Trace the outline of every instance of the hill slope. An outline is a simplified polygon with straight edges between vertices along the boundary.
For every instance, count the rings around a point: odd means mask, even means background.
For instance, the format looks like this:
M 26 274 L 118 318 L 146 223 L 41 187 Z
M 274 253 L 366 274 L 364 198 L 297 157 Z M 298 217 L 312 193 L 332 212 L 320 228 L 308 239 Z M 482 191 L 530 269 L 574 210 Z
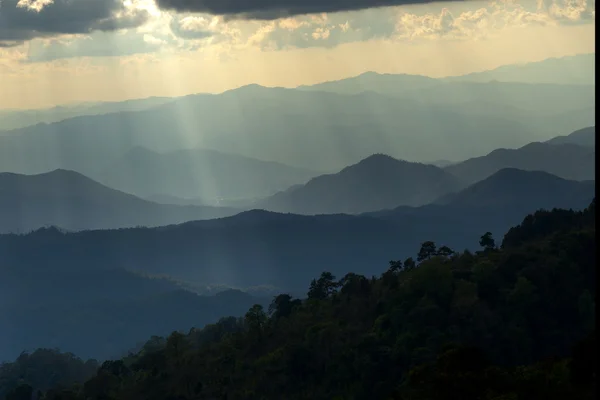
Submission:
M 40 347 L 55 348 L 102 360 L 123 355 L 138 344 L 143 338 L 154 335 L 165 335 L 179 329 L 186 330 L 192 325 L 214 323 L 224 315 L 241 315 L 253 304 L 266 302 L 265 300 L 239 291 L 227 290 L 212 296 L 199 295 L 183 289 L 173 281 L 142 276 L 118 268 L 94 269 L 81 264 L 79 270 L 67 269 L 54 265 L 44 268 L 22 262 L 16 269 L 4 266 L 0 274 L 2 292 L 0 296 L 0 323 L 3 327 L 3 339 L 0 343 L 0 363 L 16 357 L 22 351 Z
M 546 143 L 553 144 L 574 144 L 582 146 L 586 146 L 594 148 L 595 144 L 595 126 L 592 126 L 575 131 L 568 135 L 564 136 L 559 136 L 546 141 Z
M 313 277 L 325 268 L 338 276 L 350 270 L 370 276 L 374 273 L 374 266 L 384 264 L 391 258 L 412 256 L 422 241 L 433 240 L 456 249 L 477 249 L 479 236 L 486 231 L 499 235 L 521 220 L 523 214 L 543 206 L 549 208 L 561 205 L 575 209 L 589 203 L 593 194 L 593 185 L 590 194 L 587 190 L 575 191 L 572 198 L 564 196 L 568 203 L 563 202 L 560 194 L 547 192 L 548 196 L 539 204 L 498 203 L 470 205 L 442 204 L 419 207 L 406 207 L 365 215 L 330 215 L 308 216 L 254 210 L 219 219 L 196 221 L 164 227 L 67 233 L 38 231 L 27 235 L 0 235 L 0 253 L 6 265 L 29 265 L 41 268 L 77 270 L 84 266 L 90 269 L 105 269 L 112 266 L 123 266 L 129 269 L 155 275 L 166 274 L 178 280 L 206 285 L 221 285 L 232 287 L 270 286 L 293 292 L 303 291 Z M 560 191 L 564 186 L 556 186 Z
M 518 65 L 510 65 L 502 66 L 492 70 L 468 74 L 467 75 L 444 78 L 447 81 L 458 81 L 487 82 L 495 80 L 503 82 L 549 83 L 591 85 L 595 85 L 595 54 L 591 54 L 583 54 L 558 58 L 550 58 L 538 62 L 534 62 Z
M 290 167 L 280 163 L 268 162 L 210 150 L 182 150 L 160 154 L 143 148 L 134 148 L 97 176 L 98 180 L 110 187 L 142 197 L 165 195 L 184 198 L 200 198 L 213 204 L 222 198 L 230 199 L 266 197 L 295 184 L 304 183 L 318 173 L 298 168 Z
M 177 398 L 280 399 L 403 399 L 426 400 L 468 399 L 573 399 L 590 400 L 595 398 L 595 322 L 596 272 L 595 201 L 581 213 L 568 210 L 539 211 L 520 219 L 521 223 L 508 231 L 500 247 L 487 242 L 483 251 L 454 253 L 449 249 L 436 249 L 435 242 L 421 247 L 419 263 L 411 259 L 391 261 L 375 276 L 357 274 L 351 267 L 337 277 L 327 268 L 311 282 L 306 298 L 298 299 L 282 294 L 272 301 L 268 314 L 261 305 L 250 308 L 243 319 L 226 319 L 200 330 L 195 329 L 186 334 L 175 332 L 163 339 L 151 338 L 138 353 L 104 365 L 93 378 L 59 397 L 74 399 L 99 398 L 160 400 Z M 24 373 L 27 383 L 38 387 L 40 378 Z M 11 370 L 18 370 L 27 358 L 22 356 Z M 15 385 L 18 378 L 11 375 L 7 383 Z M 39 365 L 40 370 L 50 371 L 52 367 Z
M 563 179 L 545 172 L 537 171 L 525 171 L 513 168 L 505 168 L 495 173 L 489 177 L 455 193 L 444 196 L 436 202 L 452 206 L 469 207 L 489 207 L 516 208 L 520 210 L 536 208 L 584 208 L 595 195 L 595 181 L 585 181 L 581 182 Z
M 5 130 L 11 130 L 39 124 L 46 124 L 60 121 L 78 116 L 89 115 L 98 115 L 117 112 L 141 110 L 168 103 L 174 99 L 166 97 L 148 97 L 150 98 L 129 100 L 118 102 L 105 102 L 74 104 L 43 109 L 23 110 L 0 110 L 0 131 Z
M 415 90 L 419 90 L 440 84 L 439 80 L 425 76 L 401 74 L 381 74 L 374 72 L 367 72 L 360 75 L 335 81 L 330 81 L 312 85 L 303 85 L 298 87 L 299 90 L 332 92 L 351 95 L 361 93 L 367 91 L 371 91 L 383 94 L 397 95 L 403 93 Z
M 104 186 L 76 172 L 63 170 L 57 170 L 52 172 L 36 175 L 23 175 L 8 173 L 0 173 L 0 232 L 26 232 L 43 226 L 54 225 L 70 230 L 118 228 L 137 226 L 156 226 L 198 219 L 212 218 L 234 214 L 235 210 L 227 208 L 159 205 Z
M 456 190 L 460 187 L 460 182 L 451 175 L 432 165 L 413 163 L 398 160 L 386 155 L 378 154 L 369 157 L 354 165 L 345 168 L 337 174 L 323 175 L 312 179 L 306 184 L 277 194 L 255 205 L 259 208 L 275 211 L 306 214 L 345 213 L 353 214 L 392 208 L 402 205 L 416 206 L 426 204 L 446 193 Z
M 474 158 L 448 166 L 444 169 L 467 183 L 473 183 L 486 178 L 498 171 L 505 168 L 514 168 L 533 171 L 543 171 L 565 179 L 578 180 L 593 180 L 595 176 L 595 152 L 593 148 L 570 144 L 553 145 L 548 143 L 534 142 L 517 149 L 498 149 L 493 151 L 485 156 Z
M 370 92 L 352 95 L 278 88 L 268 88 L 252 85 L 216 95 L 205 94 L 182 97 L 171 102 L 148 110 L 78 117 L 51 124 L 34 126 L 7 132 L 0 138 L 0 170 L 21 173 L 40 173 L 59 168 L 73 170 L 94 177 L 137 145 L 159 152 L 196 148 L 207 148 L 308 169 L 328 172 L 337 171 L 375 153 L 386 153 L 398 158 L 415 161 L 443 159 L 460 160 L 486 153 L 501 147 L 514 148 L 536 140 L 546 140 L 563 132 L 571 131 L 594 124 L 594 92 L 588 88 L 524 87 L 518 85 L 479 84 L 476 88 L 459 97 L 451 87 L 440 92 L 417 91 L 401 98 Z M 471 104 L 484 102 L 493 105 L 475 113 Z M 524 106 L 522 111 L 514 105 Z

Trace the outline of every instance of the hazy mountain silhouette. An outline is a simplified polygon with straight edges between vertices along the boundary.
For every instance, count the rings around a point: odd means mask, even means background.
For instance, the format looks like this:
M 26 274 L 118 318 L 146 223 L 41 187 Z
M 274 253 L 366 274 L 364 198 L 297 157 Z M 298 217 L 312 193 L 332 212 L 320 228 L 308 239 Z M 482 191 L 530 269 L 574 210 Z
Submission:
M 576 181 L 563 179 L 549 173 L 540 171 L 526 171 L 514 168 L 505 168 L 495 173 L 489 177 L 466 188 L 456 193 L 445 195 L 435 203 L 464 207 L 481 207 L 482 205 L 494 207 L 525 209 L 536 208 L 584 208 L 594 196 L 595 190 L 595 181 Z
M 0 110 L 0 131 L 16 129 L 39 124 L 44 124 L 56 122 L 75 117 L 85 115 L 97 115 L 116 112 L 142 110 L 166 103 L 174 99 L 166 97 L 148 97 L 150 98 L 128 100 L 117 102 L 97 102 L 73 104 L 42 109 L 22 110 Z
M 546 143 L 553 144 L 574 144 L 582 146 L 588 146 L 594 148 L 595 144 L 595 126 L 592 126 L 575 131 L 568 135 L 564 136 L 559 136 L 546 141 Z
M 530 117 L 536 117 L 575 110 L 586 109 L 595 103 L 595 86 L 589 85 L 534 84 L 492 81 L 487 83 L 473 82 L 450 82 L 411 92 L 407 94 L 413 99 L 428 104 L 444 104 L 467 105 L 471 106 L 476 103 L 493 105 L 506 110 L 506 106 L 514 107 L 522 112 L 530 112 Z
M 439 80 L 425 76 L 404 74 L 382 74 L 374 72 L 366 72 L 357 76 L 339 80 L 320 83 L 312 85 L 302 85 L 296 88 L 302 90 L 334 92 L 341 94 L 356 94 L 368 91 L 373 91 L 378 93 L 396 95 L 403 92 L 407 92 L 415 90 L 419 90 L 440 84 Z
M 57 170 L 52 172 L 36 175 L 23 175 L 8 173 L 0 173 L 0 232 L 26 232 L 43 226 L 54 225 L 70 230 L 114 228 L 138 226 L 156 226 L 198 219 L 212 218 L 235 214 L 234 209 L 212 207 L 174 206 L 156 204 L 104 186 L 76 172 L 63 170 Z
M 17 356 L 22 350 L 40 347 L 56 348 L 99 359 L 122 356 L 146 337 L 153 335 L 166 335 L 175 330 L 188 330 L 192 326 L 201 326 L 215 322 L 225 315 L 241 316 L 255 303 L 268 304 L 268 298 L 259 298 L 239 291 L 227 290 L 212 296 L 203 296 L 184 290 L 174 283 L 164 279 L 149 278 L 120 269 L 91 269 L 84 265 L 77 269 L 68 270 L 55 265 L 45 268 L 38 264 L 21 263 L 18 268 L 5 268 L 0 273 L 2 288 L 0 310 L 0 323 L 3 327 L 3 339 L 0 343 L 0 360 L 4 361 Z
M 587 109 L 595 103 L 594 84 L 582 85 L 568 85 L 552 83 L 532 83 L 501 81 L 492 79 L 472 81 L 468 79 L 453 80 L 443 79 L 434 79 L 417 75 L 395 74 L 381 74 L 370 72 L 355 77 L 313 85 L 300 87 L 301 90 L 314 90 L 342 94 L 355 94 L 363 92 L 371 92 L 394 97 L 409 99 L 430 105 L 457 105 L 465 107 L 465 112 L 472 112 L 472 108 L 479 108 L 483 111 L 509 116 L 513 113 L 523 116 L 529 112 L 529 117 L 575 110 Z
M 508 65 L 502 66 L 492 70 L 468 74 L 461 76 L 443 78 L 447 81 L 459 81 L 488 82 L 494 80 L 506 82 L 547 83 L 570 84 L 595 85 L 595 53 L 583 54 L 558 58 L 551 58 L 540 61 L 523 64 Z
M 168 195 L 158 194 L 160 195 L 153 195 L 145 197 L 145 199 L 153 202 L 161 204 L 165 204 L 185 206 L 193 205 L 200 206 L 204 206 L 208 205 L 209 200 L 204 199 L 200 198 L 187 198 Z
M 430 164 L 440 168 L 444 168 L 451 165 L 456 163 L 456 162 L 448 160 L 435 160 L 437 161 L 429 162 L 429 164 Z
M 154 228 L 138 228 L 65 233 L 55 230 L 44 230 L 25 235 L 0 235 L 0 252 L 6 265 L 17 265 L 52 270 L 109 269 L 118 266 L 154 275 L 166 274 L 178 280 L 196 282 L 206 285 L 219 284 L 233 287 L 272 286 L 291 291 L 304 291 L 311 280 L 325 270 L 341 276 L 350 271 L 370 277 L 391 259 L 413 256 L 423 241 L 430 240 L 458 249 L 477 249 L 480 235 L 488 231 L 500 235 L 522 219 L 523 214 L 544 207 L 564 206 L 570 209 L 589 204 L 594 194 L 594 183 L 580 183 L 582 189 L 573 190 L 575 184 L 552 177 L 547 179 L 552 183 L 539 189 L 544 196 L 531 195 L 518 204 L 514 200 L 521 192 L 509 189 L 511 179 L 528 182 L 537 179 L 536 175 L 507 170 L 479 186 L 473 186 L 448 204 L 437 204 L 418 207 L 404 207 L 362 215 L 328 215 L 308 216 L 253 210 L 229 217 Z M 499 195 L 503 190 L 509 192 L 504 198 Z M 570 189 L 573 195 L 559 193 Z M 493 199 L 507 199 L 508 203 Z
M 228 291 L 213 297 L 198 296 L 182 289 L 200 286 L 245 287 L 254 286 L 276 287 L 296 295 L 302 295 L 310 281 L 326 269 L 339 277 L 350 271 L 368 276 L 378 273 L 391 260 L 414 256 L 422 241 L 431 240 L 455 249 L 477 249 L 480 234 L 490 231 L 498 237 L 521 220 L 524 214 L 542 207 L 584 208 L 594 196 L 594 182 L 576 182 L 563 180 L 545 173 L 505 169 L 435 204 L 418 207 L 403 207 L 361 215 L 344 214 L 309 216 L 254 210 L 223 218 L 151 228 L 65 232 L 56 228 L 42 229 L 23 235 L 0 235 L 0 251 L 3 267 L 0 271 L 0 322 L 5 340 L 0 343 L 0 360 L 15 357 L 21 350 L 39 347 L 56 347 L 88 357 L 116 357 L 143 338 L 213 322 L 223 315 L 241 315 L 254 303 L 266 304 L 270 299 L 253 297 L 238 291 Z M 399 161 L 381 155 L 366 161 L 396 165 Z
M 252 85 L 217 95 L 203 94 L 183 97 L 148 110 L 78 117 L 51 124 L 43 124 L 6 132 L 0 139 L 0 170 L 21 173 L 39 173 L 59 168 L 73 170 L 95 177 L 137 145 L 160 152 L 194 148 L 207 148 L 324 172 L 337 171 L 375 153 L 384 153 L 407 160 L 465 159 L 487 153 L 499 147 L 514 148 L 536 140 L 545 140 L 564 132 L 594 124 L 594 90 L 587 87 L 564 87 L 560 85 L 484 84 L 455 83 L 437 86 L 412 92 L 401 99 L 371 91 L 355 95 L 276 88 L 268 88 Z M 485 110 L 473 111 L 473 102 L 486 102 L 492 105 Z M 452 89 L 461 85 L 466 87 L 462 94 Z
M 217 199 L 225 198 L 231 200 L 264 197 L 285 189 L 295 184 L 304 183 L 319 173 L 272 162 L 268 162 L 210 150 L 182 150 L 166 153 L 157 153 L 137 146 L 97 175 L 98 180 L 110 187 L 146 198 L 158 195 L 167 195 L 184 198 L 200 198 L 207 203 L 214 205 Z
M 562 178 L 582 181 L 595 179 L 595 153 L 594 148 L 580 146 L 573 144 L 554 144 L 534 142 L 517 149 L 498 149 L 493 151 L 485 156 L 474 158 L 443 168 L 466 183 L 473 183 L 486 178 L 498 171 L 505 168 L 514 168 L 532 171 L 544 171 Z
M 458 179 L 441 169 L 432 165 L 401 161 L 382 154 L 375 154 L 354 165 L 345 168 L 337 174 L 324 175 L 311 179 L 307 184 L 284 191 L 256 204 L 256 207 L 276 211 L 305 214 L 346 213 L 354 214 L 391 208 L 401 205 L 417 206 L 429 203 L 444 194 L 458 189 L 461 185 Z

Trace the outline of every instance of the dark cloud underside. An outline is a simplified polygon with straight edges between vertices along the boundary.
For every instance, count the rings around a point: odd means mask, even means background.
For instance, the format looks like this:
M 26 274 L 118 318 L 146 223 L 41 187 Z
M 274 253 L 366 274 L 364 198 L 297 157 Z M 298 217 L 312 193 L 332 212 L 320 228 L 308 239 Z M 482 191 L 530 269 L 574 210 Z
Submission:
M 155 0 L 158 7 L 162 9 L 183 12 L 199 12 L 232 17 L 242 19 L 258 19 L 269 20 L 289 16 L 328 12 L 349 11 L 390 6 L 431 3 L 431 0 Z M 449 0 L 436 0 L 439 1 L 451 1 Z
M 146 12 L 138 12 L 134 14 L 125 16 L 117 16 L 117 12 L 124 11 L 122 0 L 57 0 L 38 11 L 28 9 L 24 7 L 17 7 L 18 0 L 1 0 L 0 5 L 0 42 L 6 45 L 13 44 L 40 37 L 45 37 L 63 34 L 83 34 L 95 31 L 110 31 L 138 26 L 144 23 L 147 17 Z

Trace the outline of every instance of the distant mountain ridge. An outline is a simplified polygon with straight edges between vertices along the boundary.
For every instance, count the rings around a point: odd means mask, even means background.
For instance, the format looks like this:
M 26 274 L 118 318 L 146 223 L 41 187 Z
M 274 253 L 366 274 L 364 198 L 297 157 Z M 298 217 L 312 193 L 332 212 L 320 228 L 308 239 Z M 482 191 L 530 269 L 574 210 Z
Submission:
M 594 196 L 595 188 L 595 182 L 591 180 L 581 182 L 563 179 L 543 171 L 526 171 L 514 168 L 504 168 L 489 177 L 470 186 L 456 193 L 446 195 L 436 201 L 437 204 L 443 204 L 451 206 L 470 207 L 491 207 L 514 208 L 521 210 L 525 208 L 584 208 Z
M 139 147 L 135 147 L 123 156 L 116 160 L 106 169 L 96 175 L 99 181 L 111 187 L 145 198 L 168 195 L 176 197 L 201 199 L 207 204 L 215 205 L 219 199 L 233 200 L 240 199 L 250 200 L 270 195 L 294 185 L 305 182 L 319 173 L 313 171 L 291 167 L 281 163 L 271 162 L 205 149 L 180 150 L 166 153 L 158 153 Z
M 423 241 L 430 240 L 456 248 L 477 248 L 479 235 L 487 231 L 500 234 L 521 218 L 523 213 L 542 208 L 560 207 L 578 209 L 586 206 L 595 195 L 595 183 L 569 181 L 543 173 L 506 169 L 485 180 L 447 197 L 445 201 L 419 207 L 402 207 L 358 215 L 309 215 L 283 214 L 258 210 L 249 211 L 228 217 L 153 228 L 138 228 L 65 233 L 54 231 L 38 231 L 24 236 L 0 235 L 0 251 L 6 264 L 35 265 L 39 268 L 58 269 L 65 271 L 81 268 L 102 269 L 112 266 L 126 265 L 130 270 L 152 275 L 166 274 L 177 280 L 196 282 L 206 285 L 225 285 L 231 287 L 272 286 L 291 291 L 300 290 L 325 268 L 336 275 L 351 270 L 369 276 L 377 266 L 393 257 L 405 258 L 413 255 Z
M 594 148 L 595 144 L 595 126 L 592 126 L 575 131 L 568 135 L 564 136 L 559 136 L 546 141 L 546 143 L 553 144 L 574 144 L 582 146 L 586 146 Z
M 483 180 L 501 169 L 514 168 L 532 171 L 544 171 L 562 178 L 582 181 L 595 179 L 595 149 L 589 146 L 585 147 L 570 143 L 557 144 L 534 142 L 516 149 L 497 149 L 484 156 L 472 158 L 462 162 L 445 167 L 444 170 L 452 174 L 468 184 Z
M 290 166 L 326 172 L 337 171 L 374 153 L 386 153 L 398 158 L 416 161 L 443 159 L 460 160 L 480 155 L 502 147 L 513 148 L 535 141 L 543 141 L 560 134 L 594 124 L 594 87 L 457 82 L 441 84 L 397 96 L 369 91 L 352 95 L 325 92 L 263 87 L 253 85 L 215 95 L 190 95 L 146 110 L 78 117 L 47 125 L 38 125 L 6 132 L 0 138 L 0 171 L 33 174 L 60 168 L 74 170 L 94 178 L 137 145 L 159 153 L 196 148 L 207 148 L 258 159 L 276 161 Z M 472 104 L 485 104 L 490 106 L 474 108 Z
M 590 85 L 595 85 L 595 53 L 590 54 L 581 54 L 557 58 L 549 58 L 541 61 L 522 64 L 509 65 L 501 66 L 492 70 L 451 77 L 443 78 L 447 81 L 464 81 L 487 82 L 494 80 L 508 82 L 550 83 Z
M 54 225 L 70 230 L 102 229 L 141 226 L 156 226 L 183 222 L 194 219 L 212 218 L 234 214 L 236 210 L 227 208 L 159 205 L 104 186 L 74 171 L 56 170 L 51 172 L 37 175 L 24 175 L 9 173 L 0 173 L 0 232 L 26 232 L 40 227 Z
M 416 206 L 426 204 L 444 194 L 458 189 L 461 185 L 460 181 L 440 168 L 431 165 L 402 161 L 383 154 L 376 154 L 362 160 L 356 164 L 350 166 L 335 174 L 323 175 L 312 179 L 304 185 L 281 192 L 263 201 L 257 203 L 256 207 L 276 211 L 304 214 L 325 214 L 346 213 L 353 214 L 379 210 L 404 205 Z
M 0 131 L 16 129 L 39 124 L 47 124 L 83 115 L 98 115 L 115 112 L 142 110 L 167 103 L 174 99 L 167 97 L 150 97 L 148 98 L 127 100 L 118 102 L 93 102 L 76 104 L 72 104 L 43 109 L 23 110 L 8 110 L 4 111 L 0 110 Z

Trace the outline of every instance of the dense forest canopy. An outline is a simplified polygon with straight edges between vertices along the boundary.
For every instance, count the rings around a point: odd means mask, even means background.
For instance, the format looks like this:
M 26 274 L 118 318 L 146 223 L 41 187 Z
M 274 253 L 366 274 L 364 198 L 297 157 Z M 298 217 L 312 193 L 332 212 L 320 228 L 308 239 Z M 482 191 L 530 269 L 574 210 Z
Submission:
M 416 259 L 390 260 L 389 268 L 377 278 L 348 273 L 340 279 L 327 271 L 311 282 L 306 299 L 295 299 L 286 293 L 274 297 L 268 309 L 256 304 L 241 318 L 229 317 L 200 329 L 192 329 L 187 333 L 175 332 L 166 338 L 152 337 L 139 351 L 119 360 L 105 362 L 96 370 L 95 360 L 84 362 L 71 355 L 42 349 L 0 366 L 0 396 L 8 400 L 52 400 L 281 399 L 462 399 L 466 400 L 551 399 L 591 399 L 595 397 L 595 317 L 596 279 L 595 200 L 583 211 L 562 210 L 538 211 L 507 232 L 499 246 L 489 231 L 480 237 L 481 251 L 459 253 L 441 243 L 423 242 Z

